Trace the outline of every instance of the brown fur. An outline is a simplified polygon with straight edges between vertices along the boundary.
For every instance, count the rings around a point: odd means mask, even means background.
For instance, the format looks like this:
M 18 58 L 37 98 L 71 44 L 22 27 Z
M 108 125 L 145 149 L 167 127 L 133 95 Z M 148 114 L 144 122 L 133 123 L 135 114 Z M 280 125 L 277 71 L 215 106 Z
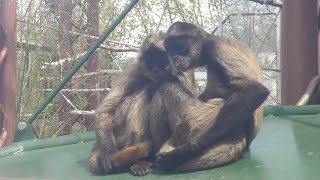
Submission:
M 111 118 L 107 119 L 102 119 L 99 126 L 105 133 L 105 137 L 106 142 L 100 143 L 99 138 L 99 132 L 97 132 L 97 140 L 96 144 L 93 149 L 90 159 L 90 168 L 92 172 L 102 174 L 107 173 L 111 173 L 115 170 L 122 169 L 127 169 L 137 161 L 141 159 L 145 158 L 149 156 L 152 150 L 148 144 L 148 139 L 144 138 L 148 136 L 148 132 L 144 131 L 144 130 L 148 129 L 147 122 L 147 117 L 143 111 L 142 112 L 140 108 L 136 107 L 140 105 L 145 101 L 144 90 L 133 97 L 128 98 L 124 100 L 119 108 Z M 106 116 L 101 115 L 100 118 L 105 118 Z M 118 120 L 113 122 L 110 120 Z M 109 119 L 110 121 L 104 121 Z M 141 119 L 141 122 L 137 121 Z
M 186 92 L 183 87 L 173 83 L 168 83 L 163 85 L 163 87 L 158 89 L 154 99 L 159 100 L 157 97 L 162 97 L 162 102 L 154 102 L 153 104 L 160 105 L 162 104 L 164 109 L 160 111 L 155 111 L 161 109 L 151 105 L 150 108 L 156 110 L 152 113 L 156 118 L 162 115 L 166 115 L 161 119 L 168 119 L 168 127 L 157 125 L 163 129 L 170 129 L 171 136 L 160 149 L 157 155 L 157 158 L 161 157 L 162 153 L 166 155 L 182 145 L 186 143 L 199 134 L 203 128 L 207 126 L 218 114 L 224 103 L 224 100 L 220 98 L 210 99 L 206 104 Z M 179 158 L 175 159 L 175 163 L 171 161 L 167 164 L 159 164 L 161 169 L 178 172 L 187 172 L 212 168 L 228 164 L 238 159 L 243 153 L 246 146 L 245 136 L 242 130 L 238 132 L 234 132 L 234 134 L 211 144 L 211 145 L 202 149 L 201 153 L 197 154 L 188 154 L 189 158 Z M 150 123 L 163 123 L 163 121 L 155 121 L 151 119 Z M 155 137 L 159 137 L 156 132 L 151 134 Z M 157 138 L 153 138 L 155 142 Z M 154 143 L 158 145 L 162 143 Z
M 177 167 L 176 167 L 175 171 L 180 173 L 183 172 L 189 172 L 193 171 L 204 170 L 218 167 L 226 165 L 233 162 L 238 159 L 240 158 L 243 153 L 243 151 L 246 146 L 246 140 L 244 135 L 242 134 L 233 134 L 227 139 L 222 140 L 224 141 L 219 141 L 219 143 L 211 146 L 210 147 L 205 149 L 199 156 L 195 156 L 192 158 L 183 163 Z
M 152 77 L 144 61 L 144 50 L 148 48 L 152 41 L 146 40 L 140 54 L 138 61 L 131 64 L 127 70 L 119 77 L 109 93 L 99 106 L 96 112 L 97 126 L 96 135 L 97 133 L 97 141 L 92 151 L 90 158 L 90 168 L 93 173 L 111 173 L 115 170 L 123 168 L 128 169 L 135 161 L 149 156 L 149 154 L 152 150 L 149 145 L 139 146 L 140 143 L 148 144 L 147 134 L 148 126 L 148 113 L 146 113 L 147 109 L 142 107 L 148 107 L 148 91 L 156 80 L 156 77 Z M 151 36 L 149 40 L 154 39 Z
M 196 26 L 189 23 L 177 22 L 170 26 L 168 30 L 164 45 L 172 63 L 179 71 L 184 71 L 202 66 L 206 66 L 208 80 L 206 90 L 198 97 L 204 101 L 215 98 L 221 98 L 225 99 L 224 103 L 216 117 L 212 119 L 194 136 L 187 142 L 180 146 L 169 152 L 157 154 L 157 161 L 163 168 L 180 171 L 190 171 L 211 168 L 227 164 L 238 158 L 250 144 L 260 129 L 262 121 L 262 113 L 263 103 L 269 94 L 269 92 L 262 84 L 262 79 L 261 70 L 252 51 L 240 42 L 228 40 L 224 38 L 211 35 Z M 180 165 L 187 160 L 189 161 L 188 166 Z M 211 158 L 206 157 L 206 155 L 200 156 L 207 151 Z M 212 159 L 206 163 L 200 159 Z M 198 162 L 190 160 L 190 157 L 199 160 Z M 207 147 L 214 148 L 206 151 Z
M 90 158 L 90 170 L 95 173 L 109 174 L 118 169 L 128 169 L 135 175 L 145 175 L 148 170 L 143 168 L 150 168 L 149 163 L 144 163 L 146 158 L 155 153 L 170 136 L 170 132 L 164 130 L 155 123 L 150 126 L 150 119 L 155 118 L 150 111 L 154 94 L 163 82 L 178 82 L 189 89 L 189 93 L 195 95 L 195 85 L 192 73 L 181 73 L 178 75 L 173 75 L 173 71 L 170 67 L 169 61 L 162 44 L 163 39 L 161 35 L 151 35 L 146 39 L 142 46 L 138 60 L 129 66 L 129 67 L 118 79 L 106 97 L 96 111 L 97 127 L 96 131 L 97 141 L 92 151 Z M 151 132 L 157 134 L 156 142 L 151 135 Z M 160 117 L 156 117 L 154 121 L 158 121 Z M 159 112 L 163 106 L 159 105 Z M 136 170 L 140 172 L 132 172 Z
M 195 91 L 194 78 L 192 73 L 175 72 L 169 67 L 164 68 L 158 60 L 154 62 L 157 66 L 161 66 L 164 72 L 159 71 L 147 65 L 145 61 L 153 57 L 148 57 L 148 53 L 143 53 L 143 50 L 147 49 L 149 43 L 145 43 L 139 61 L 131 66 L 114 86 L 106 98 L 101 104 L 97 111 L 98 128 L 97 131 L 97 142 L 92 152 L 90 159 L 92 172 L 101 173 L 111 173 L 114 169 L 129 168 L 134 175 L 146 175 L 151 164 L 146 158 L 158 151 L 163 152 L 167 152 L 188 142 L 201 133 L 203 129 L 215 119 L 224 104 L 224 100 L 220 98 L 209 100 L 207 104 L 199 100 L 195 96 Z M 205 147 L 201 153 L 186 161 L 179 163 L 175 170 L 181 172 L 198 170 L 210 168 L 226 164 L 235 160 L 240 157 L 246 145 L 243 140 L 245 137 L 240 132 L 235 138 L 230 137 L 217 142 Z M 154 38 L 155 42 L 159 42 L 159 38 L 151 37 L 150 41 Z M 155 43 L 159 49 L 162 43 Z

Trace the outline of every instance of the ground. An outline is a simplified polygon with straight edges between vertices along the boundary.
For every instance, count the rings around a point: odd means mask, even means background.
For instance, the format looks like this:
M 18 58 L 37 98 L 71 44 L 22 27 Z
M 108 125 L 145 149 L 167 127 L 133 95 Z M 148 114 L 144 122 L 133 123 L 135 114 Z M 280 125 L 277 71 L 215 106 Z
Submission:
M 189 179 L 244 180 L 284 180 L 288 179 L 293 180 L 317 180 L 320 176 L 320 143 L 319 139 L 320 135 L 320 115 L 307 115 L 271 116 L 265 116 L 262 130 L 252 144 L 249 152 L 240 160 L 230 165 L 215 169 L 184 174 L 168 174 L 154 170 L 148 175 L 141 179 Z M 61 143 L 61 140 L 69 137 L 62 137 L 46 140 L 32 140 L 31 144 L 50 144 L 50 148 L 40 145 L 35 148 L 27 141 L 15 144 L 16 149 L 20 148 L 20 152 L 4 157 L 0 158 L 0 179 L 80 179 L 133 179 L 137 178 L 126 173 L 104 176 L 94 176 L 88 170 L 88 158 L 93 142 L 87 137 L 88 142 L 82 142 L 80 135 L 78 143 L 74 144 Z M 0 157 L 4 156 L 4 152 L 10 152 L 10 149 L 0 150 Z

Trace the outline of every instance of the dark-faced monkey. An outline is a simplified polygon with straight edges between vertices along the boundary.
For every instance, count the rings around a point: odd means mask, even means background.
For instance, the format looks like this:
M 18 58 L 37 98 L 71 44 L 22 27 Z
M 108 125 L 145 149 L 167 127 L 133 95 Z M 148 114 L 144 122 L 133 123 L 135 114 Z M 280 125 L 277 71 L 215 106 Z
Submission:
M 118 79 L 107 96 L 102 102 L 96 112 L 97 124 L 96 134 L 97 140 L 90 157 L 90 170 L 95 173 L 104 174 L 109 174 L 119 169 L 130 169 L 131 173 L 139 176 L 147 174 L 151 164 L 148 158 L 158 152 L 165 152 L 174 148 L 187 142 L 213 119 L 215 118 L 223 104 L 223 100 L 218 98 L 205 103 L 196 97 L 196 88 L 194 80 L 194 75 L 192 70 L 185 72 L 176 72 L 171 68 L 170 63 L 163 46 L 163 36 L 161 34 L 148 37 L 143 44 L 140 51 L 140 55 L 137 62 L 133 63 Z M 181 171 L 190 171 L 196 168 L 206 168 L 210 165 L 207 161 L 217 156 L 221 156 L 218 143 L 212 151 L 209 146 L 206 152 L 181 165 Z
M 252 51 L 242 43 L 211 35 L 200 28 L 192 24 L 183 22 L 176 22 L 169 27 L 164 43 L 166 51 L 173 65 L 180 71 L 186 71 L 198 67 L 207 66 L 207 85 L 205 90 L 198 98 L 204 101 L 215 98 L 221 98 L 225 100 L 223 105 L 216 118 L 207 123 L 198 134 L 192 137 L 189 141 L 169 152 L 165 152 L 157 154 L 157 160 L 160 166 L 174 169 L 184 161 L 203 153 L 203 150 L 211 146 L 214 142 L 223 146 L 225 142 L 230 144 L 245 140 L 245 146 L 233 147 L 238 152 L 232 153 L 228 148 L 224 149 L 225 153 L 230 152 L 230 157 L 227 157 L 217 164 L 213 163 L 210 168 L 227 164 L 237 158 L 250 144 L 258 132 L 262 124 L 263 104 L 269 94 L 269 90 L 262 84 L 262 77 L 261 70 L 255 57 Z
M 152 163 L 146 159 L 157 152 L 162 145 L 170 136 L 169 130 L 157 127 L 157 123 L 150 124 L 150 110 L 149 106 L 153 98 L 154 93 L 162 82 L 168 82 L 172 81 L 181 82 L 183 86 L 190 90 L 191 94 L 195 95 L 195 85 L 193 80 L 193 76 L 189 73 L 179 73 L 182 75 L 173 76 L 170 68 L 170 63 L 163 47 L 163 34 L 148 36 L 141 47 L 138 61 L 130 65 L 128 69 L 119 77 L 106 97 L 96 111 L 96 133 L 97 139 L 90 156 L 90 169 L 93 173 L 104 174 L 109 174 L 119 169 L 130 169 L 134 175 L 146 175 Z M 151 132 L 158 134 L 156 142 L 152 138 Z M 153 105 L 162 109 L 162 105 Z M 160 120 L 157 117 L 155 121 Z

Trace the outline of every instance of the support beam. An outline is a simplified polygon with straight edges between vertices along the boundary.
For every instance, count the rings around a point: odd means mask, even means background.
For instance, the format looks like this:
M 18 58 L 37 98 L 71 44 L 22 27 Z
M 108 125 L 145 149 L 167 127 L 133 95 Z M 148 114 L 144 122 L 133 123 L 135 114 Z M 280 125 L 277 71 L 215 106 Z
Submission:
M 281 92 L 281 104 L 286 105 L 295 105 L 299 99 L 303 94 L 310 80 L 318 74 L 318 51 L 317 28 L 317 0 L 310 0 L 306 1 L 296 0 L 290 0 L 288 1 L 283 1 L 281 17 L 281 21 L 282 33 L 281 31 L 282 43 L 281 47 L 282 49 L 281 57 L 282 61 L 281 84 L 282 91 Z
M 16 1 L 10 0 L 2 0 L 0 4 L 0 25 L 3 29 L 3 33 L 0 38 L 1 41 L 4 36 L 4 41 L 0 42 L 0 53 L 2 50 L 2 62 L 0 68 L 0 105 L 2 110 L 0 112 L 0 145 L 5 146 L 11 144 L 13 141 L 13 137 L 16 118 L 16 104 L 15 106 L 16 98 Z

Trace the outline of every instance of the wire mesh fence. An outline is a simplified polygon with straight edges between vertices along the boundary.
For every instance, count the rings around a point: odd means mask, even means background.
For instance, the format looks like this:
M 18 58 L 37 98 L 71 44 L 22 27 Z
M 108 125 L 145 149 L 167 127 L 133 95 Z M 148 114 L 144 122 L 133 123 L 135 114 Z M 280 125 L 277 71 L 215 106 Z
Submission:
M 268 100 L 267 104 L 279 104 L 280 96 L 280 88 L 279 33 L 278 8 L 259 4 L 245 0 L 228 0 L 208 1 L 200 0 L 194 1 L 142 0 L 99 48 L 86 64 L 76 74 L 72 79 L 41 114 L 33 125 L 40 137 L 51 137 L 78 132 L 92 130 L 94 118 L 93 113 L 100 100 L 107 94 L 118 74 L 137 56 L 137 52 L 144 37 L 153 32 L 164 31 L 175 21 L 186 21 L 194 23 L 209 32 L 239 40 L 248 45 L 256 54 L 263 71 L 265 85 L 270 89 L 271 95 Z M 25 0 L 18 1 L 17 20 L 17 93 L 17 120 L 26 120 L 43 99 L 70 69 L 96 39 L 102 31 L 119 13 L 129 1 L 123 0 L 108 0 L 104 1 L 96 0 L 48 0 L 42 1 Z M 197 84 L 200 90 L 205 87 L 206 79 L 205 69 L 197 69 L 196 74 Z

